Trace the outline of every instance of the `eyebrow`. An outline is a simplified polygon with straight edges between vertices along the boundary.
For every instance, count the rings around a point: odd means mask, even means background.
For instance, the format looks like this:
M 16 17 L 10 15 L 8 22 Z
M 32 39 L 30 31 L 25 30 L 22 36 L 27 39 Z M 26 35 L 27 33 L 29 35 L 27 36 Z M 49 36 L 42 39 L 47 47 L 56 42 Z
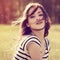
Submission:
M 32 13 L 27 16 L 29 16 L 33 15 L 36 11 L 38 8 L 37 6 Z
M 42 13 L 41 12 L 41 11 L 36 12 L 39 13 L 44 14 Z
M 39 11 L 36 13 L 38 13 L 42 16 L 43 15 L 45 15 Z M 33 16 L 34 14 L 30 15 L 27 16 Z
M 28 16 L 34 15 L 35 11 L 36 12 L 38 8 L 39 7 L 35 8 L 33 12 L 29 15 Z M 38 13 L 41 14 L 39 13 L 44 14 L 40 12 L 42 12 L 43 11 L 39 11 L 36 13 Z

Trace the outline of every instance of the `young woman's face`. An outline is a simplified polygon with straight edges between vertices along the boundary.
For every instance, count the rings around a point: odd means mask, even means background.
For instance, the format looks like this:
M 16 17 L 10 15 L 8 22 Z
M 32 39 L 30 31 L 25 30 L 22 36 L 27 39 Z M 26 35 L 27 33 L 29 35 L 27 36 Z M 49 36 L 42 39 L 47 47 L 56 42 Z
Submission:
M 45 26 L 45 20 L 44 19 L 42 10 L 39 8 L 33 13 L 35 14 L 32 14 L 32 15 L 28 17 L 28 22 L 27 26 L 31 28 L 31 29 L 40 30 L 44 28 Z M 30 9 L 28 14 L 31 14 L 33 12 L 34 8 L 32 8 Z

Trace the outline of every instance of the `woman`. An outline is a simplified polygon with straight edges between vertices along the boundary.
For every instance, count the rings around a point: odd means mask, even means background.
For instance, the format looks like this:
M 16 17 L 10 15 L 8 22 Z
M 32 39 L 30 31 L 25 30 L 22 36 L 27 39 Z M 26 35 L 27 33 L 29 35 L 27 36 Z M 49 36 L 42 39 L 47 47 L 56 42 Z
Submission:
M 45 37 L 48 35 L 48 31 L 50 27 L 51 22 L 49 17 L 46 11 L 42 5 L 38 3 L 29 3 L 26 7 L 23 13 L 22 19 L 23 17 L 21 24 L 20 22 L 21 26 L 20 24 L 21 28 L 22 42 L 20 43 L 15 55 L 13 58 L 13 60 L 48 60 L 49 50 L 49 42 L 47 38 Z

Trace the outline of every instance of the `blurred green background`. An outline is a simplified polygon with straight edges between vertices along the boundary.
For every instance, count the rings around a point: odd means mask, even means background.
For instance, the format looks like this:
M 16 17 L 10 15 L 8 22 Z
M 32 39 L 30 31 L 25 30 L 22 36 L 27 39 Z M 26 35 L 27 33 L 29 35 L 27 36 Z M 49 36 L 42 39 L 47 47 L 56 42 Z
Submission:
M 17 46 L 18 41 L 19 37 L 19 25 L 12 27 L 14 26 L 8 25 L 0 25 L 0 60 L 11 60 L 12 57 L 16 46 Z M 51 44 L 51 48 L 50 53 L 49 60 L 60 60 L 60 25 L 52 25 L 49 31 L 49 33 L 48 38 Z
M 50 53 L 49 60 L 60 60 L 60 0 L 0 0 L 0 60 L 11 60 L 12 56 L 13 56 L 14 50 L 16 47 L 19 40 L 18 41 L 19 37 L 19 33 L 20 35 L 19 30 L 19 25 L 13 26 L 11 24 L 12 21 L 16 21 L 21 15 L 21 14 L 23 11 L 26 5 L 31 2 L 38 2 L 42 4 L 46 9 L 48 13 L 51 18 L 52 23 L 51 27 L 49 31 L 48 39 L 49 39 L 51 44 L 51 48 Z

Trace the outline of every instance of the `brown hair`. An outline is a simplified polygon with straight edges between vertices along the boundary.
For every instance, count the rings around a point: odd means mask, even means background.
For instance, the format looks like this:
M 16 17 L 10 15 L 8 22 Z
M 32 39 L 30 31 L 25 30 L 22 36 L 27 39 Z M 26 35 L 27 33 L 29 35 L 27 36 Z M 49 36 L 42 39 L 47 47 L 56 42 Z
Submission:
M 36 7 L 32 13 L 30 15 L 34 14 L 37 9 L 40 8 L 42 11 L 43 12 L 46 23 L 45 24 L 45 29 L 44 36 L 45 38 L 48 34 L 48 31 L 50 27 L 51 23 L 50 18 L 48 15 L 48 14 L 42 5 L 38 3 L 31 3 L 27 5 L 23 13 L 22 19 L 23 17 L 21 26 L 22 32 L 21 31 L 22 35 L 27 35 L 31 34 L 32 31 L 31 30 L 29 26 L 28 28 L 26 24 L 28 23 L 28 13 L 31 8 Z

